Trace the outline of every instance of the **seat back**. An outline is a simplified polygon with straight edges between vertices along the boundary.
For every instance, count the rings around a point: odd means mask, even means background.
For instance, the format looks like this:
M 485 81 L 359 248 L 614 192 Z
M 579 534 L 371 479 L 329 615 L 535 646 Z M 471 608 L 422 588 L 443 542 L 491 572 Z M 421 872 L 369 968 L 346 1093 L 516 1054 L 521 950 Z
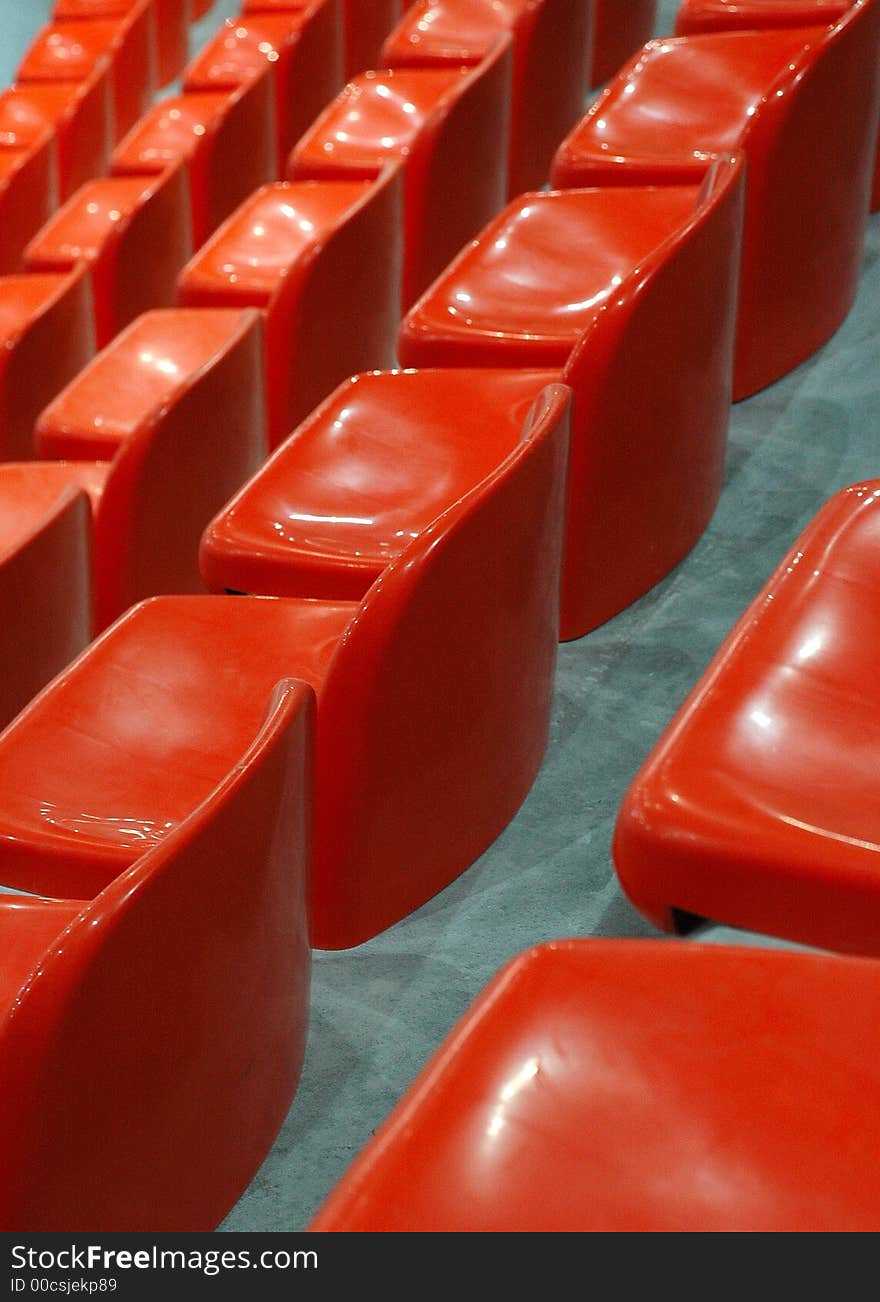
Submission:
M 310 853 L 313 695 L 307 686 L 287 680 L 276 686 L 265 724 L 247 753 L 196 811 L 85 907 L 47 949 L 0 1022 L 0 1153 L 0 1221 L 5 1229 L 206 1230 L 213 1228 L 245 1188 L 271 1145 L 295 1091 L 305 1044 L 310 959 L 305 912 Z
M 323 242 L 315 246 L 296 274 L 287 275 L 274 295 L 270 309 L 274 324 L 267 332 L 267 362 L 270 442 L 275 446 L 345 379 L 361 371 L 393 367 L 400 310 L 403 260 L 403 178 L 399 165 L 389 165 Z
M 731 395 L 745 171 L 743 155 L 729 155 L 717 160 L 698 193 L 691 218 L 632 271 L 599 311 L 572 354 L 562 376 L 575 392 L 561 626 L 563 638 L 580 637 L 653 586 L 691 547 L 707 524 L 721 491 Z
M 780 375 L 820 347 L 839 324 L 855 297 L 861 264 L 874 166 L 880 96 L 880 0 L 858 0 L 833 27 L 814 29 L 809 44 L 764 97 L 741 140 L 749 159 L 746 227 L 753 232 L 744 245 L 741 320 L 745 324 L 757 317 L 762 321 L 762 355 L 749 358 L 748 337 L 738 340 L 737 391 L 741 395 L 760 387 L 768 370 L 767 346 L 780 357 L 774 372 Z
M 537 400 L 523 439 L 497 469 L 419 535 L 374 583 L 339 644 L 321 692 L 321 732 L 318 755 L 318 834 L 313 921 L 313 943 L 326 948 L 357 943 L 418 906 L 465 869 L 503 829 L 529 790 L 546 748 L 557 646 L 560 548 L 562 543 L 570 393 L 564 386 L 552 385 Z
M 197 564 L 201 532 L 220 509 L 262 465 L 267 452 L 263 382 L 263 333 L 261 313 L 245 309 L 229 335 L 225 353 L 194 378 L 180 395 L 157 410 L 150 421 L 124 440 L 114 458 L 95 519 L 96 583 L 96 626 L 100 632 L 138 600 L 158 594 L 205 592 Z M 181 314 L 181 329 L 186 329 L 186 310 Z
M 0 641 L 0 728 L 4 728 L 48 682 L 84 650 L 92 635 L 92 544 L 90 504 L 85 493 L 70 487 L 62 492 L 43 518 L 18 538 L 12 548 L 0 547 L 0 621 L 3 631 Z

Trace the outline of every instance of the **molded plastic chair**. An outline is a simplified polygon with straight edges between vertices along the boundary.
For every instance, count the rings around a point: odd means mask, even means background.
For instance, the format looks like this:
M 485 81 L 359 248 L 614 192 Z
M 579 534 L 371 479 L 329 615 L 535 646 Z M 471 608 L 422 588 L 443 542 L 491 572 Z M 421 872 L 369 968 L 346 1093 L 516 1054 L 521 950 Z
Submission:
M 267 78 L 230 91 L 184 94 L 166 98 L 151 109 L 118 145 L 111 164 L 114 175 L 160 174 L 170 165 L 182 160 L 186 166 L 192 222 L 192 248 L 198 248 L 227 216 L 256 188 L 276 178 L 273 110 Z
M 0 514 L 23 483 L 74 483 L 89 488 L 94 503 L 96 624 L 102 629 L 137 600 L 162 592 L 203 592 L 197 565 L 200 534 L 225 501 L 261 466 L 266 454 L 262 376 L 262 322 L 256 311 L 170 309 L 145 314 L 110 344 L 44 412 L 37 425 L 37 441 L 41 454 L 70 459 L 12 467 L 0 465 Z
M 567 389 L 551 389 L 537 406 L 522 442 L 488 477 L 443 514 L 388 566 L 360 603 L 230 596 L 156 597 L 123 617 L 0 735 L 0 881 L 43 894 L 80 894 L 100 888 L 191 810 L 238 755 L 269 686 L 281 675 L 309 681 L 319 694 L 316 857 L 312 910 L 312 943 L 329 949 L 359 944 L 411 912 L 466 869 L 509 822 L 531 786 L 546 747 L 557 645 L 558 577 L 567 454 Z
M 403 310 L 409 307 L 461 248 L 501 209 L 507 193 L 506 142 L 508 138 L 511 76 L 511 41 L 503 36 L 497 48 L 478 68 L 395 69 L 361 74 L 326 108 L 295 148 L 288 164 L 288 177 L 293 180 L 343 179 L 356 180 L 375 178 L 390 161 L 404 163 L 404 247 Z
M 852 0 L 684 0 L 679 9 L 676 21 L 676 33 L 680 35 L 747 29 L 752 30 L 804 26 L 821 22 L 834 23 L 851 8 Z M 870 205 L 870 211 L 880 211 L 880 140 L 878 143 Z
M 4 956 L 0 1006 L 0 1155 L 0 1222 L 5 1230 L 202 1231 L 214 1228 L 252 1180 L 278 1132 L 295 1094 L 306 1042 L 310 964 L 307 930 L 307 887 L 310 861 L 313 696 L 302 683 L 280 682 L 253 743 L 233 755 L 195 810 L 159 843 L 141 843 L 142 854 L 91 901 L 0 896 L 0 932 Z M 140 666 L 161 678 L 162 665 Z
M 344 0 L 345 70 L 346 80 L 379 65 L 382 43 L 398 22 L 406 6 L 403 0 Z
M 338 0 L 314 0 L 308 4 L 288 6 L 289 12 L 243 14 L 229 20 L 186 69 L 184 86 L 187 91 L 213 91 L 236 88 L 258 80 L 268 82 L 275 119 L 276 152 L 272 180 L 283 176 L 286 159 L 295 142 L 343 84 L 343 52 Z
M 89 77 L 82 81 L 17 84 L 0 93 L 0 144 L 27 149 L 37 144 L 47 131 L 54 135 L 58 172 L 58 200 L 64 201 L 84 182 L 105 172 L 111 147 L 113 125 L 108 64 L 103 64 Z
M 22 269 L 24 251 L 29 241 L 56 208 L 58 193 L 58 175 L 57 152 L 53 135 L 47 130 L 32 144 L 24 148 L 4 147 L 0 143 L 0 274 L 14 273 Z
M 657 0 L 595 0 L 595 20 L 591 80 L 593 86 L 600 85 L 616 74 L 623 64 L 652 36 L 656 20 Z
M 206 530 L 201 549 L 202 573 L 208 588 L 268 595 L 360 600 L 382 572 L 434 519 L 482 480 L 511 453 L 521 440 L 532 405 L 544 388 L 559 377 L 554 371 L 443 370 L 370 372 L 344 382 L 282 445 L 260 471 L 238 492 Z
M 95 344 L 91 285 L 82 265 L 69 275 L 20 275 L 0 278 L 0 460 L 22 460 L 34 457 L 34 423 L 39 413 L 94 355 Z
M 874 742 L 880 722 L 880 696 L 874 664 L 880 605 L 880 480 L 852 486 L 834 496 L 796 543 L 737 624 L 637 775 L 620 810 L 613 852 L 618 874 L 633 903 L 659 926 L 671 929 L 689 925 L 690 914 L 834 949 L 880 955 L 880 889 L 876 869 L 880 839 Z
M 177 275 L 191 252 L 191 227 L 188 186 L 184 168 L 179 163 L 158 176 L 102 178 L 83 185 L 37 233 L 25 249 L 24 267 L 31 272 L 56 272 L 70 270 L 83 260 L 88 266 L 93 290 L 97 344 L 102 347 L 133 319 L 150 308 L 172 304 L 174 299 Z
M 880 1178 L 874 1158 L 880 1137 L 874 1104 L 880 1071 L 871 1052 L 880 1010 L 880 985 L 875 964 L 761 949 L 640 941 L 559 940 L 519 955 L 489 982 L 307 1227 L 321 1232 L 759 1232 L 874 1231 L 880 1207 Z
M 179 277 L 179 302 L 189 306 L 258 306 L 266 316 L 266 382 L 270 446 L 275 446 L 345 377 L 369 368 L 392 365 L 401 293 L 402 235 L 402 188 L 400 175 L 389 167 L 377 181 L 280 183 L 263 187 L 240 207 L 192 258 Z
M 600 184 L 679 184 L 700 175 L 718 151 L 741 147 L 748 157 L 747 195 L 734 394 L 741 399 L 777 379 L 811 356 L 837 329 L 851 307 L 859 277 L 875 153 L 880 84 L 880 2 L 858 0 L 835 27 L 728 33 L 653 41 L 617 76 L 558 150 L 552 182 L 560 187 Z
M 502 33 L 511 32 L 514 40 L 514 72 L 509 163 L 509 197 L 546 182 L 554 151 L 560 140 L 581 115 L 590 78 L 594 17 L 593 0 L 498 0 L 488 5 L 485 0 L 420 0 L 408 8 L 401 22 L 382 47 L 381 62 L 392 67 L 418 67 L 474 65 L 485 59 Z
M 612 616 L 656 584 L 694 545 L 711 517 L 721 489 L 729 414 L 742 213 L 743 158 L 730 156 L 713 167 L 703 185 L 528 193 L 509 206 L 447 269 L 408 314 L 401 329 L 398 351 L 403 366 L 557 366 L 575 394 L 563 581 L 561 637 L 579 637 Z
M 160 88 L 178 77 L 187 60 L 189 35 L 188 27 L 190 0 L 152 0 L 152 39 L 157 82 Z M 53 20 L 58 21 L 77 19 L 89 20 L 124 17 L 137 8 L 140 0 L 56 0 L 53 11 Z
M 58 20 L 41 28 L 18 67 L 16 79 L 22 82 L 85 81 L 105 60 L 110 62 L 115 140 L 121 138 L 148 107 L 157 87 L 152 0 L 138 0 L 124 17 L 101 20 Z
M 4 477 L 12 490 L 4 496 L 0 524 L 0 727 L 5 727 L 55 675 L 65 668 L 87 645 L 92 635 L 91 532 L 89 503 L 84 493 L 69 483 L 22 483 L 6 465 L 0 465 L 0 478 Z M 22 470 L 29 471 L 35 463 L 28 463 Z

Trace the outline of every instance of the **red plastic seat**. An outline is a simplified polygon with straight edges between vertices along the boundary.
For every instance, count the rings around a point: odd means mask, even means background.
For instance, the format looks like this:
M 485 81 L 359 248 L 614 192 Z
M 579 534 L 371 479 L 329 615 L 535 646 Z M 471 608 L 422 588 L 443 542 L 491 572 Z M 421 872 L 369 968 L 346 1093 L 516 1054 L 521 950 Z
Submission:
M 280 183 L 264 187 L 243 204 L 195 255 L 179 276 L 179 302 L 189 306 L 256 306 L 264 309 L 266 321 L 266 382 L 270 446 L 275 446 L 345 377 L 366 369 L 392 364 L 401 292 L 402 201 L 400 176 L 389 168 L 378 181 Z
M 507 191 L 506 144 L 511 69 L 509 37 L 501 39 L 498 49 L 476 68 L 397 69 L 363 73 L 352 81 L 304 135 L 291 155 L 287 173 L 291 180 L 343 179 L 356 180 L 375 178 L 389 161 L 404 163 L 404 243 L 403 310 L 409 307 L 461 248 L 494 216 L 504 204 Z
M 402 20 L 383 46 L 381 61 L 391 67 L 417 67 L 475 65 L 485 59 L 503 32 L 511 32 L 514 40 L 514 76 L 510 123 L 509 197 L 546 182 L 554 151 L 562 138 L 582 114 L 592 63 L 593 0 L 439 0 L 421 0 L 409 7 Z
M 139 0 L 124 17 L 104 20 L 71 20 L 54 22 L 43 27 L 35 38 L 18 67 L 17 78 L 20 82 L 82 81 L 94 74 L 106 60 L 110 64 L 115 140 L 120 139 L 147 108 L 157 88 L 153 47 L 153 21 L 152 0 Z
M 41 415 L 35 432 L 40 453 L 60 459 L 15 468 L 15 479 L 5 476 L 10 468 L 0 465 L 0 514 L 19 483 L 71 482 L 90 488 L 94 506 L 96 626 L 102 629 L 138 600 L 162 592 L 203 592 L 198 567 L 199 536 L 223 503 L 261 466 L 266 454 L 262 376 L 262 323 L 257 311 L 167 309 L 145 314 L 112 342 Z
M 96 350 L 90 282 L 82 266 L 69 275 L 20 275 L 0 278 L 0 460 L 27 460 L 34 456 L 34 424 L 38 414 L 91 358 Z
M 266 595 L 360 600 L 387 565 L 442 513 L 507 458 L 522 439 L 532 403 L 559 373 L 551 371 L 372 371 L 344 382 L 279 448 L 263 468 L 242 488 L 206 530 L 201 549 L 202 574 L 208 588 Z
M 880 890 L 876 869 L 880 839 L 873 745 L 880 719 L 874 652 L 880 609 L 880 480 L 850 487 L 833 497 L 798 541 L 738 623 L 634 780 L 619 816 L 613 853 L 620 880 L 636 907 L 665 929 L 685 924 L 689 913 L 833 949 L 880 954 Z
M 190 0 L 151 0 L 152 20 L 151 37 L 157 82 L 160 87 L 176 79 L 187 61 L 189 36 L 188 24 Z M 129 14 L 138 7 L 140 0 L 54 0 L 53 21 L 74 20 L 119 19 Z
M 528 193 L 509 206 L 444 272 L 404 319 L 397 350 L 403 366 L 557 367 L 574 396 L 560 636 L 577 638 L 618 612 L 657 583 L 694 545 L 711 517 L 722 486 L 730 397 L 742 215 L 743 163 L 739 156 L 718 162 L 702 185 Z
M 186 69 L 184 90 L 200 92 L 236 88 L 260 79 L 269 83 L 275 120 L 277 150 L 271 180 L 281 178 L 291 147 L 343 84 L 342 41 L 337 0 L 314 0 L 303 7 L 289 6 L 290 12 L 243 14 L 229 20 Z
M 90 901 L 0 896 L 0 933 L 4 958 L 0 1003 L 0 1161 L 0 1221 L 7 1230 L 204 1231 L 213 1229 L 252 1180 L 278 1132 L 296 1091 L 306 1040 L 310 964 L 306 897 L 310 857 L 313 697 L 304 685 L 282 681 L 271 696 L 267 716 L 244 742 L 193 813 L 159 844 L 144 841 L 132 866 Z M 174 729 L 174 700 L 168 697 L 164 722 Z
M 403 0 L 344 0 L 345 70 L 346 79 L 379 66 L 382 43 L 399 21 L 406 6 Z
M 520 806 L 540 765 L 547 739 L 557 642 L 558 580 L 567 443 L 567 390 L 551 390 L 535 408 L 527 435 L 497 468 L 424 531 L 390 564 L 360 603 L 230 596 L 156 597 L 125 615 L 0 736 L 0 882 L 45 894 L 93 892 L 123 869 L 145 845 L 161 838 L 191 810 L 235 759 L 271 684 L 280 676 L 296 676 L 316 687 L 319 697 L 316 852 L 311 939 L 319 947 L 338 948 L 364 941 L 409 913 L 459 875 L 495 838 Z
M 25 269 L 35 272 L 69 271 L 81 262 L 87 263 L 93 288 L 97 344 L 102 348 L 130 321 L 151 307 L 169 305 L 174 301 L 177 274 L 191 252 L 191 238 L 188 187 L 184 167 L 177 165 L 159 176 L 103 178 L 83 185 L 31 240 L 25 251 Z
M 595 19 L 591 79 L 592 86 L 600 85 L 616 74 L 625 62 L 652 36 L 656 20 L 657 0 L 595 0 Z
M 47 131 L 54 135 L 58 170 L 58 200 L 64 201 L 84 182 L 105 172 L 111 147 L 112 125 L 112 105 L 110 93 L 109 65 L 104 64 L 82 82 L 56 82 L 19 84 L 0 92 L 0 142 L 3 146 L 27 149 L 37 144 Z
M 676 33 L 681 35 L 747 29 L 752 30 L 804 26 L 821 22 L 834 23 L 851 8 L 852 0 L 683 0 L 676 19 Z M 878 143 L 870 205 L 871 212 L 880 210 L 880 142 Z
M 158 174 L 179 160 L 186 164 L 192 222 L 192 248 L 198 248 L 227 216 L 255 189 L 276 177 L 276 158 L 272 109 L 268 82 L 264 79 L 230 91 L 182 94 L 161 100 L 137 123 L 117 147 L 111 163 L 114 175 Z
M 92 633 L 91 531 L 89 503 L 84 493 L 68 481 L 32 484 L 27 475 L 35 463 L 26 463 L 21 477 L 10 466 L 0 465 L 0 477 L 8 487 L 0 514 L 0 655 L 4 672 L 0 675 L 0 728 L 5 727 L 51 679 L 69 664 L 87 645 Z
M 559 940 L 519 955 L 488 984 L 330 1195 L 307 1229 L 325 1232 L 873 1232 L 880 1207 L 880 1179 L 874 1157 L 878 1132 L 874 1102 L 880 1074 L 869 1052 L 880 1011 L 880 987 L 875 966 L 862 961 L 757 949 L 633 941 Z
M 771 383 L 813 354 L 843 322 L 855 295 L 860 269 L 875 151 L 880 82 L 880 5 L 877 0 L 859 0 L 833 28 L 723 33 L 650 42 L 632 64 L 613 81 L 560 148 L 553 170 L 554 185 L 633 184 L 678 184 L 701 174 L 717 151 L 741 147 L 748 156 L 747 196 L 734 393 L 740 399 Z
M 0 275 L 22 270 L 24 253 L 29 240 L 55 210 L 58 194 L 58 175 L 57 152 L 53 135 L 47 130 L 32 145 L 22 148 L 0 146 Z

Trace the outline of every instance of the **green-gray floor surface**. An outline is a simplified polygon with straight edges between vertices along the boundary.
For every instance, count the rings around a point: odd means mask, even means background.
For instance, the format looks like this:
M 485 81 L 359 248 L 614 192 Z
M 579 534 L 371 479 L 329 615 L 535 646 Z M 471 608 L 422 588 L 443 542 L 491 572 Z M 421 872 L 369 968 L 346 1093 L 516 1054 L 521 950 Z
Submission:
M 831 494 L 848 483 L 880 475 L 880 215 L 871 219 L 859 296 L 844 326 L 823 350 L 789 377 L 733 408 L 725 490 L 712 523 L 692 554 L 655 590 L 589 637 L 561 647 L 551 742 L 541 773 L 518 816 L 487 853 L 439 897 L 377 939 L 352 951 L 315 954 L 309 1042 L 303 1077 L 291 1111 L 264 1166 L 220 1227 L 224 1231 L 300 1230 L 476 994 L 507 959 L 536 942 L 561 936 L 650 938 L 659 935 L 626 901 L 612 872 L 610 845 L 616 811 L 632 776 L 731 626 L 799 532 Z M 25 43 L 49 12 L 49 1 L 0 0 L 0 86 L 8 82 Z M 698 940 L 775 945 L 772 939 L 711 925 L 695 935 Z M 192 30 L 195 50 L 225 16 L 239 11 L 235 0 L 223 0 Z M 672 32 L 676 0 L 661 0 L 656 34 Z

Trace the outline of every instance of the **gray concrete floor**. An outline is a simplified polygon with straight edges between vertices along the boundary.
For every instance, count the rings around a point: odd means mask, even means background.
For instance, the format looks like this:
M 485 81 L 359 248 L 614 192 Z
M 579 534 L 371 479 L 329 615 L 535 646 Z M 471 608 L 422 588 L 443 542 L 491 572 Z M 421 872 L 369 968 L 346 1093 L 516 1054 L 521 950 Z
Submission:
M 872 218 L 859 297 L 845 325 L 819 354 L 771 389 L 733 408 L 725 491 L 713 521 L 695 551 L 656 590 L 592 635 L 561 648 L 551 744 L 542 771 L 519 815 L 485 855 L 440 896 L 382 936 L 350 952 L 316 953 L 307 1062 L 295 1103 L 264 1166 L 220 1228 L 224 1231 L 285 1231 L 301 1228 L 470 1002 L 505 960 L 537 941 L 565 936 L 650 937 L 659 934 L 629 906 L 615 880 L 609 850 L 616 812 L 631 778 L 722 639 L 798 533 L 834 490 L 880 471 L 880 220 Z M 43 20 L 49 4 L 0 0 L 0 75 L 8 79 L 30 32 Z M 698 935 L 701 940 L 774 945 L 774 940 L 713 925 Z M 194 48 L 237 3 L 225 0 L 195 29 Z M 670 33 L 676 4 L 661 0 L 657 34 Z

